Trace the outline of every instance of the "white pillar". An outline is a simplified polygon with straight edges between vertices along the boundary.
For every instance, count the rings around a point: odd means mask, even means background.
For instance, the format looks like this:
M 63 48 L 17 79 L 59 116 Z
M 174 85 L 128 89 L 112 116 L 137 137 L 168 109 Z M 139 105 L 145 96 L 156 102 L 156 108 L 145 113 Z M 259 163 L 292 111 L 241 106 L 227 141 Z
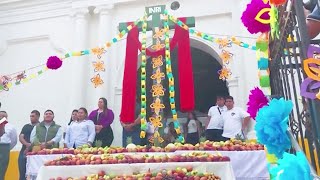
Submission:
M 255 59 L 256 56 L 254 51 L 244 48 L 238 46 L 234 44 L 232 48 L 232 53 L 234 53 L 233 61 L 234 61 L 233 67 L 232 71 L 234 76 L 238 78 L 238 89 L 235 95 L 235 105 L 242 108 L 246 109 L 246 104 L 248 100 L 248 96 L 249 92 L 252 87 L 258 85 L 258 80 L 257 82 L 258 77 L 257 72 L 257 62 Z M 240 38 L 243 37 L 250 37 L 248 36 L 255 37 L 248 33 L 246 29 L 241 20 L 242 13 L 246 8 L 247 4 L 251 1 L 247 0 L 234 0 L 232 8 L 232 27 L 233 31 L 231 32 L 233 36 L 236 36 L 236 38 L 250 44 L 254 43 L 254 39 L 246 38 Z
M 114 134 L 114 138 L 113 145 L 118 146 L 122 146 L 122 127 L 119 120 L 119 114 L 116 109 L 115 98 L 115 88 L 116 81 L 115 83 L 116 71 L 116 65 L 113 61 L 118 57 L 114 58 L 112 57 L 115 52 L 117 44 L 114 44 L 112 47 L 107 49 L 107 53 L 103 57 L 105 65 L 105 73 L 101 73 L 102 78 L 103 76 L 104 83 L 102 87 L 96 90 L 95 96 L 93 96 L 97 98 L 93 100 L 96 105 L 98 97 L 106 97 L 108 100 L 108 104 L 109 108 L 113 110 L 115 117 L 113 124 L 111 125 Z M 112 17 L 112 13 L 114 6 L 113 4 L 109 4 L 105 5 L 99 5 L 95 7 L 94 13 L 99 15 L 98 18 L 99 18 L 98 41 L 99 45 L 103 45 L 108 41 L 112 41 L 112 38 L 114 38 L 117 26 L 113 26 Z
M 230 96 L 233 96 L 234 100 L 234 101 L 236 104 L 237 107 L 240 100 L 243 97 L 238 96 L 240 95 L 239 90 L 239 81 L 238 77 L 232 77 L 231 79 L 227 80 L 227 88 L 228 86 Z
M 103 97 L 107 98 L 108 102 L 108 106 L 111 108 L 112 107 L 111 94 L 111 86 L 112 76 L 111 69 L 112 71 L 111 60 L 110 56 L 111 50 L 107 48 L 107 52 L 100 59 L 104 61 L 105 67 L 105 72 L 99 72 L 100 75 L 104 82 L 104 84 L 96 88 L 90 87 L 89 89 L 87 103 L 88 101 L 88 107 L 91 108 L 96 108 L 97 106 L 98 98 Z M 94 13 L 99 15 L 98 16 L 98 20 L 99 20 L 97 33 L 97 37 L 95 37 L 99 40 L 93 45 L 96 46 L 103 47 L 107 41 L 113 40 L 112 39 L 111 35 L 112 27 L 112 19 L 110 11 L 112 11 L 113 7 L 113 5 L 100 5 L 95 8 Z M 91 59 L 94 61 L 98 60 L 98 58 L 91 55 Z M 91 72 L 90 73 L 92 77 L 94 75 L 92 66 L 91 64 L 90 70 L 91 68 Z
M 86 93 L 87 81 L 89 80 L 87 75 L 88 63 L 88 56 L 77 57 L 73 57 L 69 60 L 72 61 L 72 66 L 72 88 L 70 98 L 70 107 L 73 108 L 85 107 L 86 105 L 85 101 Z M 85 50 L 88 46 L 88 23 L 87 16 L 89 12 L 88 8 L 78 8 L 74 10 L 73 14 L 74 24 L 73 49 L 73 51 L 78 51 Z

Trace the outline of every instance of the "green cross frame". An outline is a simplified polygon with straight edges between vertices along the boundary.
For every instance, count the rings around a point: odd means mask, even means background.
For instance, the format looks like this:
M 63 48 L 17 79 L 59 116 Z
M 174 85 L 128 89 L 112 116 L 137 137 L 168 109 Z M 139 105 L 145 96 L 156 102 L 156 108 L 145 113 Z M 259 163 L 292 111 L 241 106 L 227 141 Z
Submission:
M 145 10 L 148 16 L 152 16 L 152 20 L 147 22 L 147 31 L 155 30 L 153 29 L 156 27 L 160 27 L 163 25 L 163 21 L 160 16 L 162 14 L 164 14 L 165 9 L 165 5 L 160 5 L 156 6 L 146 7 Z M 188 17 L 186 18 L 186 22 L 185 24 L 189 27 L 195 27 L 195 18 L 193 17 Z M 123 23 L 119 23 L 119 31 L 122 32 L 123 30 L 127 30 L 127 26 L 133 23 L 134 22 L 121 22 Z M 174 29 L 175 27 L 175 23 L 171 21 L 169 21 L 169 29 Z M 142 31 L 141 25 L 138 26 L 140 32 L 141 31 Z
M 161 19 L 161 14 L 164 14 L 166 6 L 164 5 L 157 5 L 159 6 L 155 6 L 147 7 L 145 9 L 145 13 L 146 11 L 148 17 L 151 16 L 153 16 L 152 17 L 151 21 L 147 21 L 147 31 L 152 31 L 154 36 L 156 29 L 157 28 L 162 29 L 164 24 L 164 20 Z M 195 18 L 193 17 L 188 17 L 186 18 L 186 22 L 185 24 L 189 27 L 195 27 Z M 119 31 L 122 32 L 123 30 L 127 31 L 127 26 L 133 23 L 134 22 L 123 22 L 119 24 Z M 174 29 L 176 25 L 175 23 L 169 20 L 169 29 Z M 159 148 L 160 144 L 156 138 L 154 140 L 154 145 Z M 163 133 L 164 129 L 162 128 L 161 128 L 157 131 L 159 131 L 161 136 L 162 136 L 164 132 Z M 142 30 L 141 23 L 137 26 L 140 33 Z M 153 44 L 156 44 L 158 39 L 152 38 L 153 42 Z M 165 66 L 161 67 L 160 67 L 162 72 L 166 71 L 165 70 L 164 68 Z M 152 83 L 156 84 L 156 80 Z M 162 102 L 162 98 L 160 96 L 160 98 Z M 153 73 L 157 70 L 152 70 L 154 71 Z

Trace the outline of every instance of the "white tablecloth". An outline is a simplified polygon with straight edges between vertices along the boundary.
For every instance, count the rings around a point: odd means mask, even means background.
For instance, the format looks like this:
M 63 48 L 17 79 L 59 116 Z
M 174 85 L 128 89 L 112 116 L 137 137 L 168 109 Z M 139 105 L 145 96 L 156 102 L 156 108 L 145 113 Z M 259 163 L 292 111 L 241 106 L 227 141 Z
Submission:
M 26 174 L 28 176 L 37 176 L 39 170 L 46 162 L 60 158 L 65 156 L 67 155 L 57 154 L 54 154 L 50 155 L 33 155 L 27 156 Z M 144 154 L 155 155 L 174 154 L 172 153 L 158 153 L 154 152 L 156 153 L 121 153 L 124 154 Z M 117 154 L 112 154 L 115 155 Z
M 86 175 L 95 174 L 102 170 L 108 173 L 109 172 L 115 175 L 131 174 L 135 172 L 147 172 L 150 168 L 151 172 L 153 171 L 159 171 L 162 169 L 176 169 L 176 167 L 183 167 L 192 166 L 196 170 L 200 172 L 210 172 L 221 177 L 222 180 L 236 180 L 230 162 L 178 162 L 178 163 L 175 162 L 171 163 L 159 163 L 137 164 L 117 164 L 95 165 L 69 166 L 42 166 L 39 171 L 38 175 L 37 180 L 48 180 L 51 178 L 63 177 L 61 178 L 88 176 Z
M 261 151 L 219 151 L 222 155 L 230 157 L 231 162 L 235 176 L 237 180 L 263 180 L 270 179 L 269 173 L 267 167 L 267 163 L 266 154 L 264 150 L 259 150 Z M 189 151 L 176 151 L 175 154 L 179 154 L 191 152 Z M 218 152 L 216 151 L 205 151 L 209 153 L 215 154 Z
M 220 151 L 221 154 L 230 157 L 232 166 L 234 174 L 237 180 L 262 180 L 269 179 L 269 175 L 267 167 L 267 163 L 265 151 Z M 40 168 L 45 162 L 56 159 L 64 155 L 33 155 L 27 157 L 27 175 L 37 176 L 38 172 Z M 176 151 L 175 154 L 179 154 L 191 152 L 192 151 Z M 216 155 L 217 151 L 205 151 Z M 154 154 L 152 153 L 148 153 L 149 155 Z M 158 154 L 164 154 L 162 153 L 155 153 Z M 127 154 L 133 154 L 132 152 Z

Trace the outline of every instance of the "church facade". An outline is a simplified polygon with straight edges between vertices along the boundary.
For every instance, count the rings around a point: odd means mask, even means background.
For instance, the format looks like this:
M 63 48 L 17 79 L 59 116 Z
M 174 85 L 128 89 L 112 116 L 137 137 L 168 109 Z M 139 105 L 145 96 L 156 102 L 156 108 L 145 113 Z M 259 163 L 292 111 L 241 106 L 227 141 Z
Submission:
M 0 2 L 0 75 L 6 75 L 24 70 L 28 73 L 34 70 L 29 68 L 44 64 L 49 56 L 61 55 L 74 50 L 81 50 L 98 46 L 112 39 L 118 34 L 119 22 L 131 22 L 143 16 L 145 7 L 157 5 L 166 5 L 170 14 L 176 17 L 186 17 L 191 16 L 195 17 L 195 29 L 218 38 L 235 36 L 249 44 L 254 45 L 255 40 L 242 25 L 240 17 L 248 0 L 231 0 L 227 1 L 215 0 L 201 0 L 197 1 L 179 0 L 180 8 L 176 10 L 169 9 L 172 1 L 136 0 L 33 0 L 26 1 L 20 0 L 6 0 Z M 42 113 L 47 109 L 52 109 L 55 113 L 55 121 L 62 126 L 67 126 L 72 110 L 81 107 L 85 107 L 90 111 L 97 108 L 98 99 L 105 96 L 108 100 L 108 107 L 113 110 L 115 117 L 112 127 L 114 132 L 114 145 L 120 146 L 122 142 L 122 128 L 119 121 L 119 115 L 121 110 L 122 84 L 126 46 L 126 41 L 125 37 L 110 47 L 102 58 L 105 64 L 105 72 L 99 73 L 105 83 L 96 89 L 89 80 L 96 74 L 91 64 L 98 59 L 93 55 L 65 59 L 61 68 L 57 70 L 48 70 L 40 76 L 27 82 L 20 84 L 0 93 L 1 109 L 7 111 L 9 115 L 9 122 L 15 125 L 18 131 L 29 122 L 29 114 L 34 108 Z M 258 76 L 256 56 L 254 51 L 234 45 L 229 49 L 233 56 L 230 65 L 232 73 L 231 78 L 227 80 L 226 84 L 230 95 L 234 97 L 236 106 L 245 108 L 250 89 L 258 85 Z M 221 65 L 222 61 L 219 55 L 219 49 L 217 45 L 190 34 L 191 48 L 200 50 L 214 61 Z M 208 71 L 206 77 L 218 78 L 216 70 Z M 204 91 L 198 91 L 195 96 L 205 93 L 211 93 Z M 151 45 L 151 33 L 147 38 Z M 200 65 L 202 59 L 195 59 Z

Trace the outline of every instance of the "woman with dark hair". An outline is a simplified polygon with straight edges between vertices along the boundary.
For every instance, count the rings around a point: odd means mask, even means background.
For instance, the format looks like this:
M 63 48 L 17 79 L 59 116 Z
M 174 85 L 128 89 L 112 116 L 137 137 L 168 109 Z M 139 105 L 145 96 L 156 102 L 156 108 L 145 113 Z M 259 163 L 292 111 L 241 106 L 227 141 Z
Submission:
M 95 125 L 96 136 L 95 140 L 97 141 L 98 140 L 102 142 L 102 147 L 109 146 L 112 144 L 114 138 L 112 129 L 110 125 L 111 125 L 114 119 L 114 114 L 112 110 L 110 109 L 108 109 L 108 103 L 106 99 L 104 98 L 100 98 L 98 102 L 98 109 L 92 111 L 89 116 L 89 119 L 93 121 Z
M 68 124 L 68 127 L 72 122 L 77 120 L 77 116 L 78 110 L 76 109 L 75 108 L 72 112 L 72 114 L 70 118 L 70 120 Z
M 195 145 L 198 143 L 199 143 L 199 139 L 201 134 L 201 123 L 197 118 L 194 112 L 189 112 L 188 115 L 187 123 L 186 123 L 185 127 L 186 143 L 190 144 Z
M 77 115 L 78 119 L 71 124 L 67 130 L 65 140 L 65 145 L 69 148 L 76 148 L 86 144 L 91 147 L 95 138 L 95 126 L 92 121 L 87 119 L 88 115 L 88 113 L 86 109 L 82 107 L 83 108 L 79 108 Z
M 75 108 L 72 112 L 70 119 L 70 120 L 67 125 L 67 126 L 63 128 L 64 133 L 63 134 L 63 138 L 65 138 L 66 133 L 69 127 L 73 122 L 77 121 L 77 116 L 78 110 L 76 109 Z
M 165 135 L 164 136 L 164 142 L 165 140 L 164 144 L 166 145 L 170 143 L 174 143 L 176 140 L 178 136 L 176 131 L 174 127 L 174 123 L 172 122 L 170 122 L 166 128 L 164 130 Z

